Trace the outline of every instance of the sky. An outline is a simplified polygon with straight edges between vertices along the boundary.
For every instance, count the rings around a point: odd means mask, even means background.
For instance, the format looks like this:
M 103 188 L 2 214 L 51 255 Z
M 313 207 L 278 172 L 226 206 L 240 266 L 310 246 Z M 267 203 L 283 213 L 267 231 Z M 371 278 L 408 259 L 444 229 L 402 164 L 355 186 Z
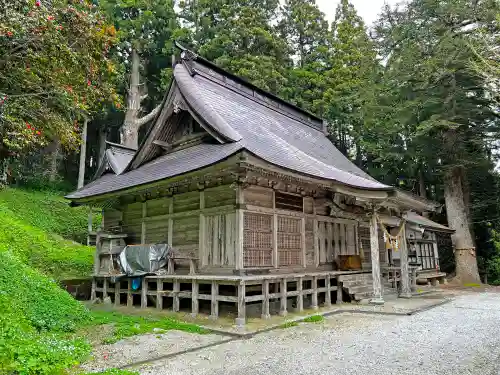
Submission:
M 364 20 L 367 25 L 371 25 L 376 19 L 384 3 L 386 2 L 392 5 L 396 4 L 400 0 L 351 0 L 351 2 L 355 7 L 358 13 Z M 336 8 L 340 0 L 316 0 L 320 10 L 326 14 L 327 18 L 330 22 L 334 20 Z

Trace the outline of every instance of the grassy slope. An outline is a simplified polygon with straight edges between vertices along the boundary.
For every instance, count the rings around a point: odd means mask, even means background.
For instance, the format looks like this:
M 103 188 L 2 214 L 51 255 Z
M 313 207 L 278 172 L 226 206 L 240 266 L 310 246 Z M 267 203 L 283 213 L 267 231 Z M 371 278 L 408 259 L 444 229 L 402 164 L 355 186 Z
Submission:
M 54 280 L 86 276 L 92 271 L 93 249 L 63 238 L 84 238 L 87 225 L 87 214 L 85 209 L 71 209 L 63 199 L 53 193 L 33 192 L 9 188 L 0 191 L 0 374 L 61 375 L 89 355 L 90 347 L 86 339 L 79 334 L 69 334 L 73 330 L 82 331 L 104 324 L 112 324 L 114 328 L 107 342 L 112 342 L 132 335 L 149 332 L 155 328 L 176 329 L 204 334 L 202 329 L 194 325 L 182 323 L 169 318 L 155 319 L 131 316 L 110 312 L 91 312 L 59 287 Z M 128 375 L 136 373 L 122 370 L 110 370 L 102 373 L 108 375 Z
M 0 250 L 8 250 L 25 263 L 56 279 L 87 276 L 91 273 L 93 257 L 93 250 L 89 247 L 64 239 L 60 235 L 72 236 L 82 232 L 82 228 L 86 228 L 86 213 L 81 210 L 73 210 L 60 198 L 50 193 L 30 192 L 14 189 L 5 189 L 0 191 Z

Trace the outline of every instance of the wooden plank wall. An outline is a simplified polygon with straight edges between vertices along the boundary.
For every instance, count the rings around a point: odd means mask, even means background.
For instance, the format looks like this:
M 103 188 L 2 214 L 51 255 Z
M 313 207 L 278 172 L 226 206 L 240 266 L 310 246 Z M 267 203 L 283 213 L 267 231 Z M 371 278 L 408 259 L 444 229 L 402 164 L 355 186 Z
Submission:
M 235 221 L 235 212 L 236 194 L 234 188 L 228 185 L 224 185 L 212 188 L 208 188 L 202 191 L 196 191 L 134 203 L 122 206 L 119 210 L 104 209 L 104 228 L 108 229 L 122 222 L 123 232 L 128 234 L 127 243 L 131 244 L 152 243 L 170 243 L 179 253 L 189 256 L 199 258 L 199 266 L 231 267 L 235 266 L 235 244 L 236 240 Z

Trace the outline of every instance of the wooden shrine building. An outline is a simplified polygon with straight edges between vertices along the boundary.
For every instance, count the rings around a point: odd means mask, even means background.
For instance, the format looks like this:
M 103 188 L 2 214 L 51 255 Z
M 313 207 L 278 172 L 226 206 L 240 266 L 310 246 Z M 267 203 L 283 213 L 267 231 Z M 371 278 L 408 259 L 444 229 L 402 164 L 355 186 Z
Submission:
M 234 309 L 238 317 L 237 322 L 244 323 L 247 313 L 256 312 L 265 318 L 274 313 L 285 314 L 291 309 L 314 308 L 349 299 L 371 298 L 373 303 L 383 303 L 385 276 L 383 269 L 387 264 L 384 235 L 380 227 L 384 217 L 405 222 L 413 212 L 434 211 L 436 204 L 378 182 L 348 160 L 327 138 L 327 128 L 322 120 L 230 74 L 184 48 L 174 69 L 173 80 L 160 110 L 144 140 L 136 152 L 111 144 L 102 167 L 92 182 L 66 197 L 76 204 L 102 208 L 103 214 L 94 267 L 93 296 L 110 297 L 115 304 L 167 307 L 176 311 L 188 307 L 194 315 L 203 310 L 217 318 L 220 309 Z M 168 243 L 175 251 L 166 268 L 143 278 L 141 287 L 135 291 L 130 278 L 122 278 L 116 260 L 121 245 Z M 400 296 L 411 296 L 410 271 L 406 241 L 400 241 L 398 281 Z

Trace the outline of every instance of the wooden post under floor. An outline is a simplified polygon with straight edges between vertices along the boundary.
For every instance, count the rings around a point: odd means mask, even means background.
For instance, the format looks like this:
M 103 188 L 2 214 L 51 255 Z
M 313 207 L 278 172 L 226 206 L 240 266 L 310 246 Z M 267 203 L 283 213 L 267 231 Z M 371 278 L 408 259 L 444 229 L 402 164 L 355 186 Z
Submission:
M 297 281 L 297 289 L 298 293 L 297 298 L 297 310 L 300 312 L 304 311 L 303 310 L 303 278 L 301 277 L 299 277 Z
M 330 275 L 327 275 L 325 281 L 326 285 L 325 304 L 328 308 L 329 307 L 331 306 L 331 282 Z
M 262 316 L 261 314 L 262 319 L 268 319 L 270 318 L 270 314 L 269 307 L 270 309 L 269 292 L 269 280 L 264 280 L 262 285 L 263 291 L 262 290 L 263 295 L 262 310 Z
M 377 215 L 374 209 L 370 218 L 370 236 L 371 258 L 372 271 L 373 283 L 373 297 L 370 302 L 374 304 L 383 304 L 384 302 L 382 292 L 381 275 L 379 253 L 378 230 Z
M 246 304 L 245 300 L 246 292 L 246 288 L 245 281 L 241 280 L 238 285 L 237 298 L 237 304 L 238 316 L 236 320 L 236 325 L 241 327 L 245 325 L 246 319 Z
M 287 279 L 283 278 L 280 283 L 280 290 L 281 294 L 280 305 L 280 312 L 279 312 L 281 316 L 286 316 L 287 314 Z
M 218 319 L 219 307 L 218 301 L 217 299 L 219 291 L 219 285 L 216 281 L 212 281 L 211 288 L 211 313 L 210 318 L 214 320 Z
M 401 252 L 400 256 L 401 270 L 401 291 L 399 297 L 404 298 L 411 298 L 412 296 L 411 289 L 409 268 L 408 259 L 408 251 L 406 237 L 406 224 L 402 227 L 401 242 Z

